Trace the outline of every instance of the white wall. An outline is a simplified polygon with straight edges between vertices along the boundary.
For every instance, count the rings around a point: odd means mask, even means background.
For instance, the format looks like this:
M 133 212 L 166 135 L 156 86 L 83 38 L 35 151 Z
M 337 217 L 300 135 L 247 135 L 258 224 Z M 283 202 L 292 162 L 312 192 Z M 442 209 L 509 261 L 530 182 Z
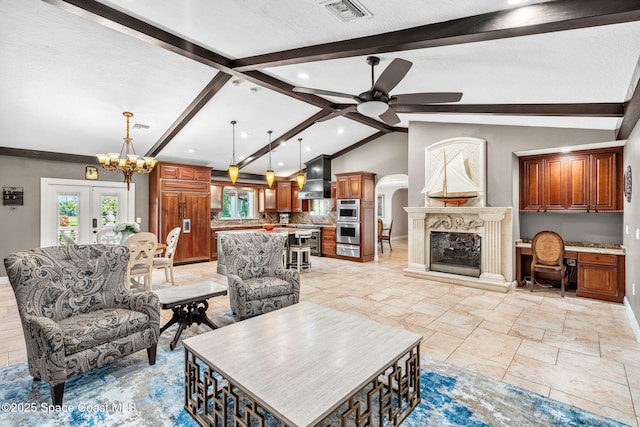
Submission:
M 395 132 L 383 136 L 363 146 L 333 160 L 331 165 L 332 169 L 332 179 L 335 180 L 335 173 L 364 171 L 376 173 L 376 182 L 383 176 L 391 174 L 406 174 L 408 161 L 408 134 L 403 132 Z
M 636 320 L 636 327 L 640 320 L 640 266 L 638 262 L 640 259 L 640 240 L 636 237 L 636 233 L 640 233 L 640 124 L 636 124 L 625 146 L 623 171 L 630 165 L 632 170 L 632 191 L 631 202 L 624 201 L 624 209 L 623 222 L 624 226 L 623 235 L 623 241 L 626 251 L 626 266 L 625 271 L 626 275 L 625 286 L 626 304 L 630 307 Z M 636 337 L 640 342 L 640 331 L 636 331 Z M 625 232 L 628 227 L 628 234 Z

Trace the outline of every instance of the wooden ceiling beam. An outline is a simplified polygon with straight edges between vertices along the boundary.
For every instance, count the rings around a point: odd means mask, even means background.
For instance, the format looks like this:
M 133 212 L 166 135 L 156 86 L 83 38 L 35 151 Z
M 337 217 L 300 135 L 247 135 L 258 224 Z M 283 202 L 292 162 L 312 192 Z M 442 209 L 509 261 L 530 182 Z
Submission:
M 5 147 L 0 147 L 0 156 L 8 156 L 30 158 L 41 160 L 66 162 L 81 163 L 89 165 L 99 165 L 98 159 L 95 155 L 93 156 L 80 155 L 64 153 L 45 151 Z
M 232 66 L 235 70 L 244 72 L 263 68 L 373 54 L 453 45 L 570 30 L 582 28 L 614 24 L 640 20 L 640 3 L 636 0 L 558 0 L 467 17 L 369 36 L 299 48 L 242 58 L 235 60 Z
M 640 121 L 640 79 L 636 81 L 636 85 L 631 97 L 625 104 L 625 111 L 624 116 L 616 137 L 617 140 L 623 140 L 628 139 L 631 133 Z M 640 61 L 639 59 L 635 75 L 640 77 Z
M 454 104 L 420 105 L 394 105 L 393 108 L 397 113 L 441 113 L 474 114 L 509 115 L 528 116 L 564 116 L 587 117 L 622 117 L 624 114 L 624 104 L 620 103 L 570 103 L 566 104 Z

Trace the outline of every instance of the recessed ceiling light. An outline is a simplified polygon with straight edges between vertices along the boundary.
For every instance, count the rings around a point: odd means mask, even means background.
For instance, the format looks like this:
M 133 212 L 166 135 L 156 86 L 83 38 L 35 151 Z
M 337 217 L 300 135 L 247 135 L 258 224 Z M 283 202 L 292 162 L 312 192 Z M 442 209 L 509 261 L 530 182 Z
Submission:
M 299 79 L 306 80 L 310 77 L 309 76 L 307 73 L 303 72 L 299 72 L 297 75 L 298 80 Z
M 244 156 L 239 156 L 239 159 L 242 160 L 244 159 Z
M 246 132 L 242 132 L 240 135 L 241 138 L 246 138 L 248 137 L 248 133 Z
M 306 147 L 305 151 L 308 152 L 310 152 L 312 147 Z
M 338 134 L 343 134 L 344 132 L 344 128 L 339 128 L 337 131 Z
M 281 162 L 278 162 L 278 166 L 284 166 L 284 164 L 281 160 Z
M 527 0 L 508 0 L 508 4 L 511 5 L 517 5 L 525 2 Z
M 195 153 L 195 149 L 192 148 L 187 150 L 189 154 L 190 153 Z
M 286 142 L 282 141 L 279 146 L 286 147 Z

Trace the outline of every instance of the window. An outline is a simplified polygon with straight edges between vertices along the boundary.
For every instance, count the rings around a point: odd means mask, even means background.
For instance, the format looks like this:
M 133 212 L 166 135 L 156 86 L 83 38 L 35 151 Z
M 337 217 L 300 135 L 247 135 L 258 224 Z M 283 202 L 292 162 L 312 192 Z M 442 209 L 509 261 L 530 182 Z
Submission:
M 226 219 L 257 218 L 257 215 L 256 203 L 257 197 L 256 189 L 250 188 L 224 187 L 223 192 L 223 208 L 219 218 Z

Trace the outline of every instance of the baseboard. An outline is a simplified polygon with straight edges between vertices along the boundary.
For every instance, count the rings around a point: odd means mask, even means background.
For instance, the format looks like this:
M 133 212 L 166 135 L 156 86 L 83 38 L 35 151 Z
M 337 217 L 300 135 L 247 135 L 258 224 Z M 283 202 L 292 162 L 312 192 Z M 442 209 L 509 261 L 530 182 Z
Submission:
M 627 314 L 633 331 L 637 341 L 640 343 L 640 325 L 636 317 L 626 296 L 625 295 L 624 301 L 624 305 L 627 311 Z

